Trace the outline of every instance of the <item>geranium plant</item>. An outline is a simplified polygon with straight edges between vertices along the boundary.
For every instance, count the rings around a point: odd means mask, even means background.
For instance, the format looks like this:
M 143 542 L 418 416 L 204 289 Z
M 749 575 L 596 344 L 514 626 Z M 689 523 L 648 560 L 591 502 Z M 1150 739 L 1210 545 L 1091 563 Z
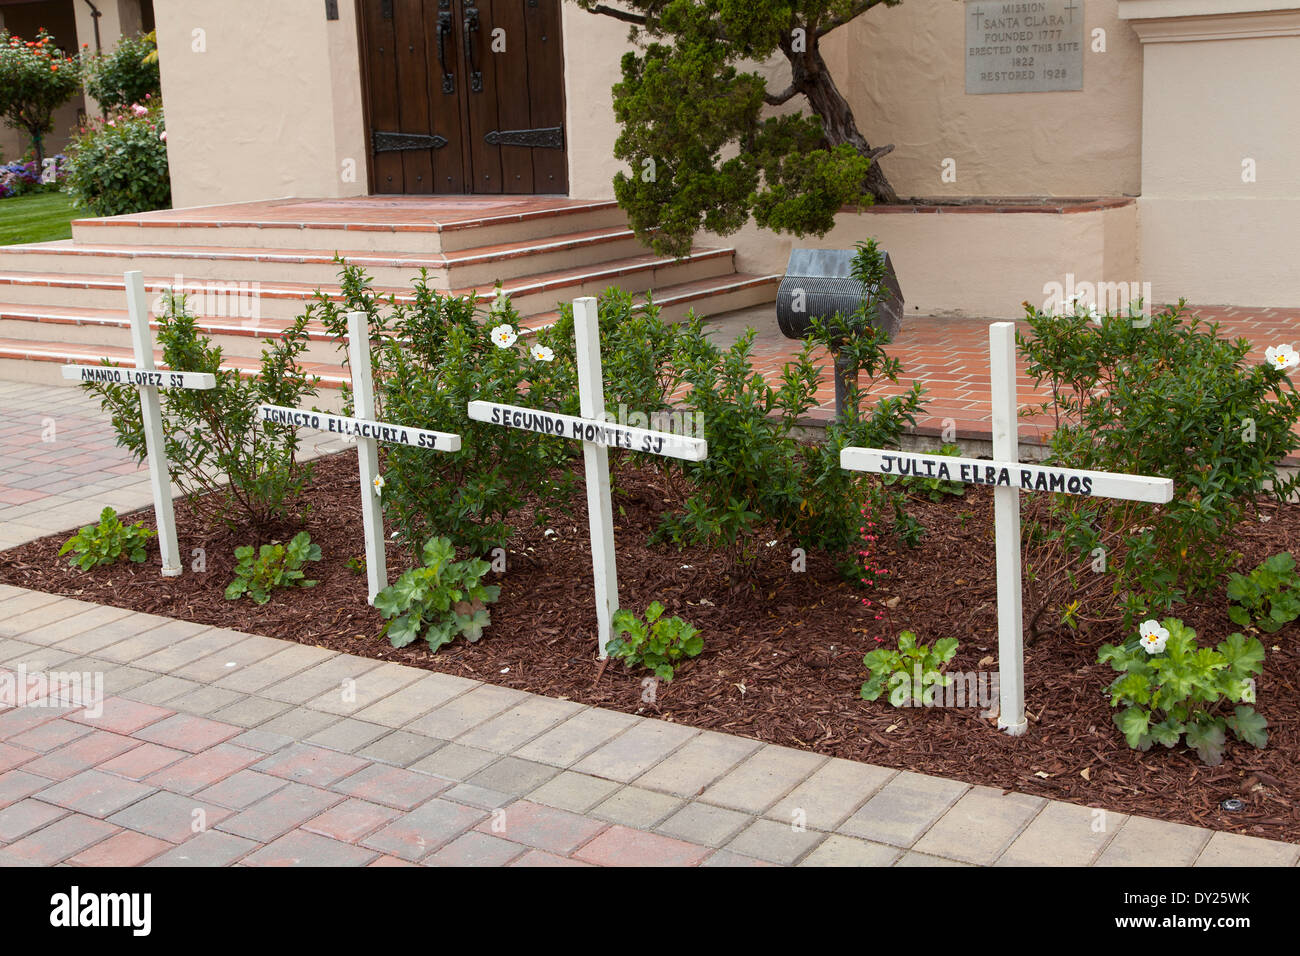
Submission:
M 704 643 L 699 630 L 679 617 L 664 618 L 664 606 L 656 601 L 650 604 L 643 619 L 629 610 L 619 609 L 612 617 L 612 635 L 605 649 L 609 658 L 623 661 L 628 668 L 639 666 L 651 669 L 659 680 L 671 683 L 675 668 L 683 659 L 696 657 L 703 651 Z
M 156 536 L 156 532 L 146 529 L 140 521 L 125 527 L 113 508 L 107 507 L 102 510 L 99 525 L 89 525 L 84 527 L 61 547 L 59 554 L 63 555 L 72 552 L 71 565 L 85 571 L 93 567 L 115 563 L 124 557 L 135 563 L 143 563 L 146 559 L 146 547 L 149 539 Z
M 1249 705 L 1255 701 L 1256 679 L 1261 675 L 1265 651 L 1259 640 L 1234 633 L 1212 649 L 1198 645 L 1196 632 L 1174 617 L 1163 621 L 1147 620 L 1140 625 L 1138 637 L 1121 646 L 1103 645 L 1097 658 L 1121 674 L 1109 686 L 1112 707 L 1120 709 L 1113 718 L 1131 748 L 1146 751 L 1157 742 L 1171 749 L 1183 739 L 1207 765 L 1215 766 L 1223 762 L 1228 730 L 1239 740 L 1261 749 L 1267 745 L 1266 720 Z
M 888 700 L 895 707 L 931 705 L 936 689 L 949 686 L 953 681 L 954 677 L 942 671 L 956 653 L 960 643 L 954 638 L 941 638 L 931 646 L 919 643 L 914 632 L 904 630 L 899 637 L 896 649 L 878 648 L 866 654 L 862 660 L 868 671 L 868 680 L 861 685 L 860 696 L 866 700 L 875 700 L 888 690 Z
M 393 647 L 405 647 L 422 636 L 434 652 L 460 635 L 472 643 L 477 642 L 491 622 L 487 605 L 498 601 L 500 586 L 482 583 L 491 569 L 488 562 L 475 558 L 459 562 L 455 560 L 455 547 L 447 537 L 433 537 L 426 542 L 422 551 L 422 565 L 404 572 L 396 582 L 378 593 L 374 606 L 388 622 L 383 629 Z

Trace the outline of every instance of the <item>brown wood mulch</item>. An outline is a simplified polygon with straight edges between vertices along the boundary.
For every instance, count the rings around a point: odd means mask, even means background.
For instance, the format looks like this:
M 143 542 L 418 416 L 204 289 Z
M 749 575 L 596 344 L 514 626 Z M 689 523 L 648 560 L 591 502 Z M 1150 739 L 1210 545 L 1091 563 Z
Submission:
M 753 580 L 733 583 L 723 557 L 705 548 L 647 547 L 644 538 L 680 491 L 659 472 L 620 466 L 615 500 L 621 596 L 624 606 L 642 610 L 655 599 L 703 630 L 706 651 L 658 687 L 654 703 L 642 702 L 644 673 L 597 665 L 585 496 L 578 491 L 571 515 L 534 528 L 529 514 L 517 516 L 502 593 L 485 638 L 473 645 L 460 641 L 433 656 L 422 643 L 395 650 L 379 634 L 383 619 L 366 603 L 365 579 L 346 566 L 362 543 L 355 456 L 345 453 L 319 461 L 306 526 L 325 556 L 309 573 L 319 586 L 277 593 L 266 606 L 224 600 L 237 544 L 252 543 L 247 533 L 205 530 L 182 501 L 176 507 L 182 553 L 206 549 L 207 572 L 161 579 L 156 549 L 148 563 L 77 572 L 55 553 L 67 534 L 55 535 L 0 554 L 0 581 L 95 602 L 251 632 L 464 676 L 518 689 L 826 754 L 1124 812 L 1300 843 L 1300 720 L 1297 713 L 1297 624 L 1262 638 L 1268 650 L 1256 708 L 1269 720 L 1269 746 L 1261 751 L 1233 741 L 1221 767 L 1205 767 L 1185 748 L 1131 751 L 1114 726 L 1104 689 L 1114 675 L 1095 661 L 1099 645 L 1122 638 L 1114 629 L 1049 634 L 1026 648 L 1026 689 L 1031 731 L 1019 739 L 1000 734 L 978 708 L 898 708 L 859 699 L 864 653 L 908 628 L 926 641 L 955 635 L 962 643 L 950 670 L 988 671 L 996 668 L 996 607 L 990 490 L 978 487 L 939 503 L 914 499 L 913 512 L 929 530 L 918 547 L 884 544 L 889 581 L 871 596 L 898 599 L 881 622 L 826 559 L 811 553 L 806 573 L 792 573 L 789 545 L 767 547 Z M 1245 568 L 1292 545 L 1300 531 L 1300 505 L 1270 506 L 1237 534 Z M 1179 615 L 1214 643 L 1233 631 L 1222 595 L 1204 604 L 1185 605 Z M 399 548 L 389 547 L 390 577 L 408 565 Z M 1219 806 L 1230 797 L 1244 801 L 1245 809 L 1230 813 Z M 129 516 L 152 527 L 151 510 Z

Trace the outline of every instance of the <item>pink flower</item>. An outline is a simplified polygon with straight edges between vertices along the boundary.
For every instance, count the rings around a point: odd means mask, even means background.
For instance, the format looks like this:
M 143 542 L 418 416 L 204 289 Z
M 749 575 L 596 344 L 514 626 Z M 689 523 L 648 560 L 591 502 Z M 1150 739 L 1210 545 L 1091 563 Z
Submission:
M 136 104 L 132 104 L 131 109 L 134 114 L 138 117 L 147 115 L 148 111 L 146 108 L 137 103 Z
M 167 135 L 166 131 L 163 131 L 160 135 L 160 140 L 165 142 L 167 139 Z

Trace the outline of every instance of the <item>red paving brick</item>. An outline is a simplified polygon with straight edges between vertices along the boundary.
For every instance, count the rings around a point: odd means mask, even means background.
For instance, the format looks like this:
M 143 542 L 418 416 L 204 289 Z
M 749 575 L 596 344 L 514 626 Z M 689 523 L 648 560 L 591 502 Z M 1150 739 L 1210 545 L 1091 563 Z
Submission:
M 595 836 L 607 824 L 574 813 L 526 801 L 518 801 L 505 808 L 503 814 L 493 816 L 475 828 L 479 832 L 496 836 L 534 848 L 561 854 L 568 854 Z
M 186 757 L 186 752 L 151 743 L 143 743 L 132 750 L 101 764 L 99 769 L 134 780 L 141 780 L 155 772 Z
M 99 765 L 140 746 L 137 740 L 118 734 L 95 730 L 24 765 L 24 770 L 60 781 L 79 772 Z
M 183 714 L 175 714 L 131 734 L 138 739 L 195 753 L 201 752 L 243 732 L 243 728 L 195 716 Z
M 118 697 L 109 697 L 103 701 L 102 712 L 97 716 L 88 715 L 84 710 L 69 716 L 70 720 L 100 729 L 126 735 L 131 735 L 167 717 L 172 716 L 175 712 L 167 709 Z
M 257 771 L 315 786 L 325 787 L 367 766 L 370 761 L 349 755 L 301 743 L 296 743 L 262 760 L 256 767 Z
M 262 753 L 229 744 L 222 744 L 183 759 L 145 778 L 145 782 L 153 786 L 184 794 L 191 794 L 214 784 L 251 765 L 264 757 Z
M 120 866 L 138 866 L 172 848 L 173 844 L 148 835 L 129 830 L 124 830 L 70 858 L 67 862 L 73 865 L 91 867 Z
M 393 807 L 402 810 L 410 810 L 441 793 L 453 785 L 452 781 L 419 772 L 384 765 L 374 764 L 334 783 L 331 788 L 341 793 Z
M 350 799 L 302 825 L 302 829 L 323 835 L 342 842 L 354 843 L 401 816 L 400 811 L 358 799 Z
M 602 866 L 697 866 L 712 852 L 711 848 L 688 843 L 664 836 L 615 825 L 606 830 L 572 855 L 576 859 Z

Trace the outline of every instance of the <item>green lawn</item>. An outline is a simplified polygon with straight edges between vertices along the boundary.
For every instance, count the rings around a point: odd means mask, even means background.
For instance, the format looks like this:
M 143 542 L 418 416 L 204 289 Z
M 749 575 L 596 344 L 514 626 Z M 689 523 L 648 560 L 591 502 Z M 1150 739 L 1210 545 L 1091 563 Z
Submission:
M 16 244 L 66 239 L 71 237 L 71 219 L 88 217 L 88 211 L 76 209 L 71 198 L 64 193 L 36 193 L 14 198 L 0 199 L 0 246 Z

